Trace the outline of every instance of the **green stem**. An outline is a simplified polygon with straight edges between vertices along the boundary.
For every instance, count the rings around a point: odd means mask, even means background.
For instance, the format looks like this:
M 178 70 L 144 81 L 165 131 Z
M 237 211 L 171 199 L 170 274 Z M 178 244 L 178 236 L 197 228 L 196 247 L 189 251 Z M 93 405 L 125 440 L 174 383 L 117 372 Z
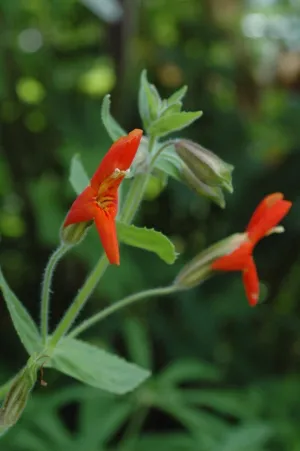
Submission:
M 120 221 L 130 225 L 138 209 L 142 199 L 148 180 L 148 174 L 139 174 L 136 175 L 127 195 L 122 211 L 120 215 Z
M 81 310 L 94 290 L 109 264 L 105 255 L 103 255 L 99 260 L 96 266 L 86 280 L 69 308 L 60 322 L 49 343 L 50 347 L 54 348 L 60 340 L 68 331 Z M 140 174 L 135 177 L 125 201 L 123 208 L 119 217 L 119 220 L 128 224 L 132 221 L 135 214 L 138 209 L 143 197 L 144 192 L 148 181 L 148 174 Z M 149 145 L 149 152 L 155 144 L 155 139 L 151 138 L 151 149 Z
M 84 331 L 121 309 L 141 300 L 145 298 L 148 298 L 156 296 L 164 296 L 172 293 L 178 290 L 177 286 L 170 285 L 172 286 L 162 287 L 147 290 L 137 293 L 128 296 L 118 301 L 104 309 L 98 313 L 85 320 L 70 333 L 68 337 L 74 337 L 80 334 Z
M 140 432 L 142 428 L 148 414 L 149 410 L 148 406 L 142 406 L 135 411 L 131 417 L 130 421 L 123 435 L 122 441 L 122 445 L 120 449 L 123 451 L 129 451 L 133 449 L 139 437 Z
M 41 333 L 43 340 L 44 344 L 46 343 L 48 334 L 48 329 L 49 309 L 51 289 L 51 284 L 53 276 L 54 271 L 59 261 L 65 253 L 69 250 L 71 246 L 65 244 L 61 244 L 55 251 L 51 256 L 46 267 L 42 286 L 41 301 Z
M 73 322 L 76 318 L 82 308 L 96 287 L 100 278 L 101 278 L 107 268 L 109 264 L 106 255 L 102 255 L 95 267 L 86 280 L 84 284 L 65 314 L 54 333 L 50 341 L 49 346 L 52 348 L 54 348 L 62 337 L 70 328 Z

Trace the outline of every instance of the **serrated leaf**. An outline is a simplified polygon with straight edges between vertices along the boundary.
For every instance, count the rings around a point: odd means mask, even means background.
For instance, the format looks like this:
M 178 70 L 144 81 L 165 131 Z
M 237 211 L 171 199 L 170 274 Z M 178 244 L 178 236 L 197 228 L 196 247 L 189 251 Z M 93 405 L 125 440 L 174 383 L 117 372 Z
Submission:
M 113 117 L 110 112 L 110 107 L 111 103 L 110 96 L 108 93 L 104 98 L 102 104 L 101 111 L 101 115 L 102 121 L 109 135 L 113 141 L 115 141 L 121 137 L 127 135 L 126 131 L 123 129 Z
M 12 291 L 4 278 L 1 268 L 0 269 L 0 287 L 9 312 L 14 326 L 17 333 L 22 343 L 26 350 L 30 355 L 41 350 L 41 338 L 36 325 L 32 318 L 28 312 L 23 305 Z
M 140 367 L 102 349 L 77 339 L 67 337 L 61 341 L 57 347 L 51 360 L 51 367 L 55 368 L 63 373 L 91 386 L 116 394 L 124 394 L 133 390 L 149 377 L 150 372 Z
M 191 124 L 196 120 L 202 116 L 202 111 L 196 112 L 185 112 L 175 113 L 165 116 L 163 116 L 152 122 L 149 128 L 149 134 L 153 135 L 157 137 L 161 137 L 173 132 L 181 130 L 185 128 Z
M 175 248 L 173 244 L 166 236 L 159 232 L 153 229 L 142 228 L 120 222 L 117 222 L 117 231 L 119 240 L 124 243 L 129 245 L 153 252 L 157 254 L 162 260 L 169 264 L 173 264 L 176 258 Z
M 141 74 L 138 101 L 139 112 L 144 126 L 147 130 L 149 126 L 158 116 L 161 106 L 162 102 L 159 94 L 155 86 L 149 83 L 147 79 L 147 73 L 145 69 Z
M 89 179 L 87 174 L 82 164 L 81 159 L 79 154 L 75 154 L 77 155 L 74 155 L 71 161 L 69 180 L 72 186 L 76 193 L 76 194 L 80 194 L 89 184 Z
M 185 85 L 179 89 L 172 94 L 167 100 L 168 105 L 171 105 L 176 103 L 182 100 L 184 96 L 185 96 L 189 86 Z

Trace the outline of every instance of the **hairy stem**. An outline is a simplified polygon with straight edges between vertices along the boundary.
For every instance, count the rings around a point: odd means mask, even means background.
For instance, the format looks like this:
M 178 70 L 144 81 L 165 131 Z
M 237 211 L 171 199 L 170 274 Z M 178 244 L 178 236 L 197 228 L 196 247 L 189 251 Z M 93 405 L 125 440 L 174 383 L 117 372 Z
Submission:
M 69 335 L 71 337 L 77 336 L 83 332 L 109 316 L 114 313 L 130 305 L 143 299 L 152 297 L 157 296 L 164 296 L 172 293 L 178 290 L 177 286 L 170 285 L 172 286 L 162 287 L 147 290 L 137 293 L 128 296 L 118 301 L 82 322 L 80 325 L 73 329 Z
M 97 285 L 99 280 L 106 270 L 109 263 L 105 255 L 102 255 L 97 264 L 86 280 L 84 284 L 80 290 L 77 295 L 60 322 L 51 339 L 49 345 L 54 348 L 62 337 L 69 329 L 84 305 L 86 301 L 93 292 Z
M 51 256 L 46 267 L 42 286 L 41 301 L 41 333 L 44 344 L 46 343 L 48 334 L 49 308 L 50 304 L 51 284 L 55 268 L 59 261 L 63 256 L 70 248 L 70 246 L 65 244 L 61 244 L 55 251 Z

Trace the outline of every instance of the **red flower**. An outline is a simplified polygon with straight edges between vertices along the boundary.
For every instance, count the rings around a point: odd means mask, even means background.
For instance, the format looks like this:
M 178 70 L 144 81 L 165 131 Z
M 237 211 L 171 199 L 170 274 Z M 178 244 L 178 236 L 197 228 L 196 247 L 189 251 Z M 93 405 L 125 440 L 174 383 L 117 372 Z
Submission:
M 135 129 L 126 136 L 119 139 L 113 144 L 101 162 L 97 170 L 91 179 L 90 184 L 76 199 L 72 205 L 63 224 L 63 228 L 76 223 L 93 221 L 94 220 L 104 249 L 110 263 L 119 265 L 120 261 L 119 254 L 119 249 L 116 230 L 115 219 L 118 207 L 118 188 L 125 176 L 127 171 L 130 167 L 135 156 L 142 136 L 143 130 Z
M 261 239 L 269 234 L 272 230 L 286 215 L 291 207 L 292 203 L 283 199 L 283 194 L 279 193 L 275 193 L 265 197 L 258 206 L 254 212 L 246 229 L 246 238 L 245 242 L 232 252 L 215 260 L 212 264 L 212 269 L 223 271 L 242 271 L 243 281 L 249 304 L 254 307 L 257 303 L 259 298 L 259 282 L 256 268 L 252 254 L 255 246 Z

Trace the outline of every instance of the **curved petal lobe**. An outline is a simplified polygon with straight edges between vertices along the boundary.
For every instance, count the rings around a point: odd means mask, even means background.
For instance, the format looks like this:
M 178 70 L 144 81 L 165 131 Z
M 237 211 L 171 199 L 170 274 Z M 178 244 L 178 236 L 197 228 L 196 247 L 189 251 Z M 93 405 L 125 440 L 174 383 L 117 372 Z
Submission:
M 279 200 L 271 206 L 265 210 L 264 214 L 258 222 L 248 230 L 248 234 L 251 241 L 255 244 L 262 238 L 274 227 L 281 222 L 282 219 L 286 216 L 292 205 L 292 203 L 288 201 L 284 200 Z
M 249 305 L 254 307 L 257 303 L 259 299 L 259 281 L 256 268 L 254 261 L 252 257 L 250 257 L 248 263 L 247 267 L 243 270 L 243 282 L 245 290 Z
M 267 196 L 259 203 L 254 212 L 250 220 L 246 229 L 247 232 L 251 231 L 264 217 L 266 212 L 269 208 L 271 208 L 279 201 L 283 199 L 283 194 L 278 192 Z
M 79 195 L 73 203 L 68 213 L 64 222 L 63 227 L 80 222 L 84 222 L 89 221 L 94 219 L 95 213 L 97 209 L 97 206 L 95 202 L 95 193 L 93 189 L 89 186 Z
M 116 168 L 122 171 L 129 169 L 135 156 L 141 140 L 143 132 L 139 129 L 135 129 L 126 136 L 122 137 L 115 142 L 113 144 L 102 160 L 97 170 L 93 176 L 91 180 L 91 186 L 97 191 L 102 182 L 107 178 L 112 175 Z
M 111 214 L 102 210 L 100 207 L 98 207 L 94 220 L 105 252 L 110 263 L 118 265 L 120 264 L 119 247 L 117 237 L 115 220 Z

